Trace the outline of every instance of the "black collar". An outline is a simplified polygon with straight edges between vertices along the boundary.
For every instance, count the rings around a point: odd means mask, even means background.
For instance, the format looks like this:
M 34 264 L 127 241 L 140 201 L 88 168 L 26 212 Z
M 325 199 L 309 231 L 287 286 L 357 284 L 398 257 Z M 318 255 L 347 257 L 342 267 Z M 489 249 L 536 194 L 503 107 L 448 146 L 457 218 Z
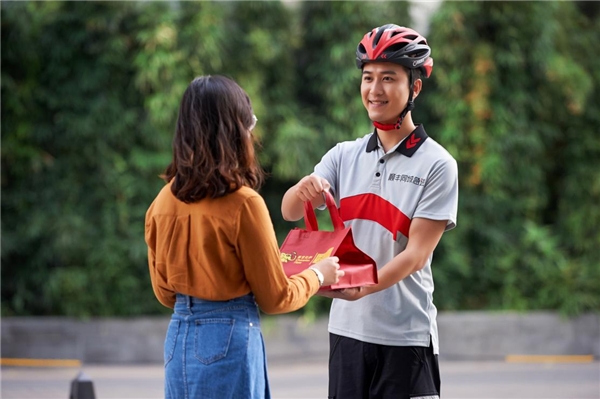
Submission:
M 403 155 L 410 157 L 416 152 L 429 136 L 426 133 L 422 124 L 419 124 L 411 134 L 409 134 L 396 149 L 395 151 Z M 367 144 L 366 152 L 371 152 L 378 148 L 379 148 L 377 130 L 375 127 L 374 131 Z

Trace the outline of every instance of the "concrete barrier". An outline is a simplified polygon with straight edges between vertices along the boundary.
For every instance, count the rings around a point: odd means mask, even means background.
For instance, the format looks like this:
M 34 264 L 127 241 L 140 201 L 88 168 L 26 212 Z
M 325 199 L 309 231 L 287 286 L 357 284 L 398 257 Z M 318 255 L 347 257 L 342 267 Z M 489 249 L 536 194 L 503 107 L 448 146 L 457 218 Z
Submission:
M 87 320 L 59 317 L 19 317 L 3 318 L 1 326 L 1 349 L 3 358 L 65 359 L 77 359 L 86 364 L 133 364 L 162 362 L 162 348 L 169 316 L 124 318 L 94 318 Z M 592 313 L 566 319 L 553 312 L 442 312 L 438 317 L 440 336 L 441 358 L 449 360 L 502 360 L 508 355 L 593 355 L 595 359 L 600 359 L 600 314 Z M 263 316 L 262 327 L 269 360 L 315 357 L 325 357 L 328 352 L 327 320 L 323 318 L 310 323 L 293 315 Z
M 508 355 L 593 355 L 596 360 L 600 357 L 600 313 L 585 314 L 575 318 L 567 319 L 553 312 L 529 312 L 525 313 L 509 312 L 462 312 L 450 313 L 444 312 L 437 317 L 440 336 L 441 355 L 448 360 L 502 360 Z

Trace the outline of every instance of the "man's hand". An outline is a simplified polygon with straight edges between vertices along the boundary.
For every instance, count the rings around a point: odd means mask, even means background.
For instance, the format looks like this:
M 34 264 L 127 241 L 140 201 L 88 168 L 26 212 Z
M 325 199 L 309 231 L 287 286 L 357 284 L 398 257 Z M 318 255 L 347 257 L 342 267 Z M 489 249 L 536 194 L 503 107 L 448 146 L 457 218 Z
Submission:
M 295 194 L 302 202 L 311 201 L 317 199 L 319 200 L 312 203 L 314 204 L 316 202 L 320 204 L 324 202 L 323 199 L 322 192 L 330 190 L 330 183 L 326 180 L 316 175 L 312 174 L 303 178 L 296 184 L 295 189 Z
M 350 301 L 354 301 L 359 299 L 369 294 L 370 292 L 369 287 L 357 287 L 355 288 L 349 288 L 334 290 L 324 291 L 320 291 L 316 294 L 318 295 L 331 298 L 342 299 Z
M 295 185 L 286 191 L 283 198 L 281 210 L 284 220 L 291 221 L 295 221 L 301 219 L 304 214 L 304 203 L 308 201 L 312 203 L 313 208 L 319 207 L 326 202 L 322 192 L 329 190 L 331 186 L 328 181 L 316 175 L 312 174 L 304 177 Z

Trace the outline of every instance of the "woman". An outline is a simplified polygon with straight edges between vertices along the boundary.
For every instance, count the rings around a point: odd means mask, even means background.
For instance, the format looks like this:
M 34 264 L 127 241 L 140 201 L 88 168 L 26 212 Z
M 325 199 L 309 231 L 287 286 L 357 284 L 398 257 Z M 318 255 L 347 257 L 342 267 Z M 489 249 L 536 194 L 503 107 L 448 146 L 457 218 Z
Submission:
M 165 339 L 165 398 L 270 398 L 264 344 L 261 333 L 258 306 L 266 313 L 283 313 L 300 309 L 321 286 L 336 283 L 342 274 L 336 256 L 325 259 L 297 275 L 287 278 L 282 268 L 275 234 L 265 202 L 256 191 L 263 179 L 263 173 L 255 158 L 252 131 L 256 122 L 249 97 L 233 80 L 220 76 L 203 76 L 193 80 L 183 95 L 173 142 L 173 159 L 163 176 L 167 183 L 150 206 L 146 215 L 145 233 L 152 286 L 157 299 L 164 305 L 174 309 Z

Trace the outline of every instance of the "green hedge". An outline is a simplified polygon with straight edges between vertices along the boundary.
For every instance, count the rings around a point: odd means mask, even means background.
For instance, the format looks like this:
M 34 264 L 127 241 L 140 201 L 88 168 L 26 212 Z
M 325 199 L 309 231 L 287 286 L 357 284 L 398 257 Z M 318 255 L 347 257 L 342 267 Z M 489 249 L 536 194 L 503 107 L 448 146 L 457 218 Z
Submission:
M 2 315 L 126 316 L 166 312 L 155 299 L 149 283 L 143 229 L 144 212 L 163 183 L 158 177 L 170 158 L 170 145 L 178 104 L 185 87 L 197 75 L 217 73 L 234 77 L 249 93 L 259 120 L 256 131 L 262 142 L 259 158 L 271 175 L 263 190 L 279 239 L 296 225 L 283 221 L 278 210 L 283 192 L 308 172 L 331 145 L 366 134 L 371 128 L 359 96 L 360 75 L 354 64 L 355 46 L 366 31 L 385 22 L 412 26 L 407 2 L 2 2 L 2 93 Z M 427 37 L 433 48 L 434 71 L 417 102 L 414 119 L 425 124 L 430 135 L 445 146 L 459 161 L 461 190 L 458 228 L 446 235 L 435 254 L 436 304 L 441 309 L 557 309 L 569 314 L 600 309 L 600 271 L 596 254 L 600 245 L 600 147 L 599 72 L 592 51 L 599 41 L 598 3 L 551 2 L 444 2 L 434 15 Z M 327 311 L 329 301 L 315 297 L 302 312 L 310 318 Z

